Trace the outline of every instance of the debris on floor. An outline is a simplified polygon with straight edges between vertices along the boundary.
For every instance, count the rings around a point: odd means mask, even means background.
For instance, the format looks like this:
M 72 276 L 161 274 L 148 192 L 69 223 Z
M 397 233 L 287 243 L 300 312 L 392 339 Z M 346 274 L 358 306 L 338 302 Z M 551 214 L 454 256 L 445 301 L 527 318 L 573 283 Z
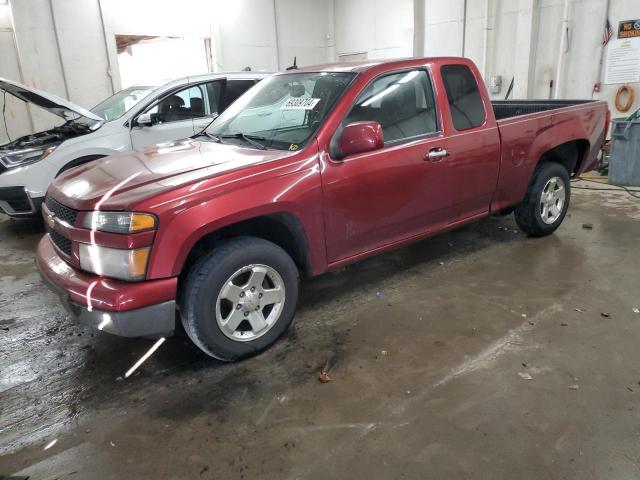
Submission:
M 607 312 L 603 312 L 602 311 L 601 316 L 605 318 L 610 318 L 611 316 L 611 314 Z
M 331 381 L 332 379 L 330 375 L 329 374 L 330 369 L 331 371 L 332 362 L 332 358 L 328 358 L 321 370 L 318 378 L 321 383 L 327 383 Z
M 579 389 L 579 385 L 577 384 L 572 384 L 571 386 L 570 384 L 568 388 L 572 390 L 577 390 Z
M 640 309 L 636 307 L 635 307 L 631 310 L 633 310 L 633 313 L 639 314 L 640 313 Z
M 518 375 L 521 378 L 525 380 L 531 380 L 534 378 L 528 373 L 519 372 Z
M 575 308 L 574 310 L 579 313 L 583 313 L 585 310 L 581 308 Z
M 593 229 L 593 224 L 591 223 L 584 223 L 582 226 L 583 229 L 589 229 L 589 230 Z

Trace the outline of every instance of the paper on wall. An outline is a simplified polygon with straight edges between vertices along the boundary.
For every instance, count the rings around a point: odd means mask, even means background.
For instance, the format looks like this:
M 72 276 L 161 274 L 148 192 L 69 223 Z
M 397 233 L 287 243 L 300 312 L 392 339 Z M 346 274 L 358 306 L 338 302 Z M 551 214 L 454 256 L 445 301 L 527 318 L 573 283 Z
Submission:
M 640 38 L 628 38 L 611 40 L 608 45 L 606 67 L 604 81 L 605 84 L 619 84 L 632 83 L 640 81 Z

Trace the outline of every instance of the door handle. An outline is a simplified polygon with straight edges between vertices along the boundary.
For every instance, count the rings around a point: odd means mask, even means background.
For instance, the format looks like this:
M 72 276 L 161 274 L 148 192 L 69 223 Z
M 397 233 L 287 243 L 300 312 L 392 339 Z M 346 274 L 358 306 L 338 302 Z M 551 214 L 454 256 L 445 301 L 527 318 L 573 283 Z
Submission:
M 434 148 L 429 151 L 425 159 L 426 160 L 434 162 L 440 161 L 444 158 L 450 155 L 448 151 L 445 149 L 441 148 L 437 147 L 439 148 Z

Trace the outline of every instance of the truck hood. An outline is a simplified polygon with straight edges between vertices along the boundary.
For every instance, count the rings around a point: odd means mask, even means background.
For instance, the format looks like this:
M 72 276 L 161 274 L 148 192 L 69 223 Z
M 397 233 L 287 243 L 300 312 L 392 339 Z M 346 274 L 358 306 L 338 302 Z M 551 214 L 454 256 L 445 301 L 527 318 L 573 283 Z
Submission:
M 134 208 L 137 204 L 171 190 L 230 172 L 268 161 L 292 156 L 294 152 L 275 150 L 260 150 L 240 147 L 236 145 L 186 139 L 179 141 L 161 144 L 134 151 L 99 159 L 65 172 L 51 184 L 48 194 L 65 205 L 78 210 L 123 210 Z
M 32 88 L 0 77 L 0 90 L 5 91 L 19 99 L 38 106 L 66 120 L 70 120 L 78 115 L 96 121 L 104 122 L 104 119 L 85 109 L 62 98 L 55 95 Z

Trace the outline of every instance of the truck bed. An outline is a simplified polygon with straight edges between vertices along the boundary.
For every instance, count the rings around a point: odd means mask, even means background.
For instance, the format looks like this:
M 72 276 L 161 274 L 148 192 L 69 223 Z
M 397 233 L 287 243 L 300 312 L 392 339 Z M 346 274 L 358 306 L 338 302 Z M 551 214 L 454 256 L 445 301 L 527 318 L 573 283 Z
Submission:
M 496 120 L 500 120 L 513 117 L 551 110 L 593 102 L 593 100 L 509 100 L 507 101 L 492 101 L 492 104 Z

